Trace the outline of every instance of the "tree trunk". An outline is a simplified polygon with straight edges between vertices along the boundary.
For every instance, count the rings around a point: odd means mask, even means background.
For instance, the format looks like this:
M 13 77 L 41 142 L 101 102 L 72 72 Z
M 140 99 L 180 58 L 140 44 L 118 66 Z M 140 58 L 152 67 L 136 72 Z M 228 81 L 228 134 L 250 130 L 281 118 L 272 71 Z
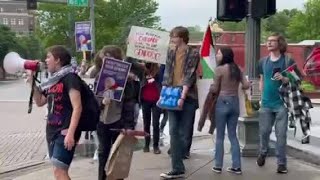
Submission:
M 3 67 L 0 66 L 0 80 L 5 80 L 6 78 L 6 73 Z

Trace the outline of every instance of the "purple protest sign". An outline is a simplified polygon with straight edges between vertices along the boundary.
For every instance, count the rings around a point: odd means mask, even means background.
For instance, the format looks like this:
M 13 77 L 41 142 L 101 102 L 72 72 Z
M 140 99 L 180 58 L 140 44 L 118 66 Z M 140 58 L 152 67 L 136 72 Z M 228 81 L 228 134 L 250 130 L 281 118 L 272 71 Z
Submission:
M 100 74 L 95 91 L 97 96 L 100 97 L 106 97 L 106 96 L 112 100 L 119 101 L 121 101 L 126 84 L 128 76 L 130 71 L 131 65 L 130 63 L 124 61 L 111 58 L 105 58 L 103 62 L 102 68 L 100 72 Z
M 92 47 L 91 42 L 92 44 L 91 37 L 91 22 L 89 21 L 84 21 L 82 22 L 75 22 L 75 38 L 76 48 L 78 52 L 88 51 L 92 51 Z

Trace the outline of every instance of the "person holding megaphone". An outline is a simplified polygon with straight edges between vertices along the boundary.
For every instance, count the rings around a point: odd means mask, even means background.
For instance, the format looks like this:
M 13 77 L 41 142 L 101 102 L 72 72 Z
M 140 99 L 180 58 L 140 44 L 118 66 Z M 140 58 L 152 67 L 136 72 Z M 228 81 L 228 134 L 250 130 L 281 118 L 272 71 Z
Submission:
M 73 158 L 76 144 L 81 135 L 81 131 L 77 130 L 78 125 L 82 110 L 81 95 L 80 93 L 81 89 L 81 79 L 74 73 L 74 69 L 71 65 L 71 55 L 64 46 L 53 46 L 47 49 L 47 56 L 45 61 L 49 72 L 51 75 L 47 82 L 41 83 L 39 87 L 33 86 L 34 90 L 34 94 L 33 98 L 37 106 L 43 106 L 48 103 L 48 114 L 46 132 L 46 137 L 48 145 L 49 157 L 54 167 L 53 169 L 54 175 L 57 180 L 70 180 L 68 170 Z M 28 70 L 29 73 L 27 82 L 31 83 L 34 77 L 33 75 L 35 71 Z

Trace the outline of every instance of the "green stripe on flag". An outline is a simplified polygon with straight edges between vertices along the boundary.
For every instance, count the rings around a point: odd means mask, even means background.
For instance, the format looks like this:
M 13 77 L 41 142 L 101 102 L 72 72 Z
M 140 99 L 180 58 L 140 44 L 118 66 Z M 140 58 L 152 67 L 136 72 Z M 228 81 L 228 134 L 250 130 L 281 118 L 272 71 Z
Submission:
M 201 59 L 202 70 L 203 72 L 203 77 L 201 78 L 206 79 L 213 79 L 214 75 L 214 73 L 211 69 L 207 64 L 205 60 L 203 59 Z

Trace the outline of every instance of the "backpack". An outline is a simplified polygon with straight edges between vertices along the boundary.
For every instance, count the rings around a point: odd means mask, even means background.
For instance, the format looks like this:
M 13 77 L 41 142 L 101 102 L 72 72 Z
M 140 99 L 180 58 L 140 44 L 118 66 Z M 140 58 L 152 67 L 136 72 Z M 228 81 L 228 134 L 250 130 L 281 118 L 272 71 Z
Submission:
M 94 94 L 94 93 L 86 83 L 84 80 L 83 80 L 78 76 L 81 82 L 81 95 L 82 107 L 82 111 L 79 122 L 78 126 L 78 130 L 81 131 L 95 131 L 100 117 L 100 109 L 99 104 Z
M 124 93 L 122 98 L 124 101 L 127 100 L 133 100 L 133 99 L 138 101 L 140 92 L 140 83 L 139 81 L 131 80 L 127 80 L 126 87 L 125 85 Z
M 307 58 L 303 67 L 303 70 L 307 77 L 307 80 L 311 82 L 312 84 L 316 86 L 320 86 L 320 74 L 317 72 L 320 72 L 320 47 L 315 47 Z

